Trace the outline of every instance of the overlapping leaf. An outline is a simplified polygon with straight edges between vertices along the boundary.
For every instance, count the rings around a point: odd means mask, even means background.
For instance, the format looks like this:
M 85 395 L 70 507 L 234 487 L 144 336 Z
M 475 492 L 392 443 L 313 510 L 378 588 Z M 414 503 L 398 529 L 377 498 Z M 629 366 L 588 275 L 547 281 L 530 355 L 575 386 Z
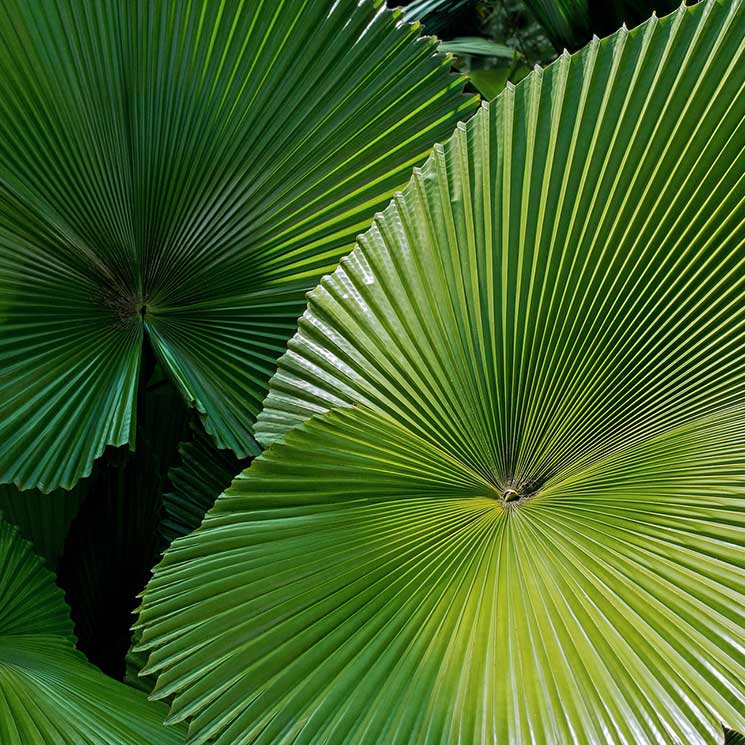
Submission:
M 309 305 L 274 378 L 256 432 L 266 445 L 311 414 L 359 401 L 386 412 L 483 471 L 507 479 L 545 478 L 579 459 L 584 462 L 688 420 L 743 400 L 745 393 L 745 308 L 741 302 L 745 288 L 745 111 L 741 105 L 745 75 L 745 10 L 736 2 L 708 2 L 591 44 L 577 56 L 565 56 L 486 106 L 417 172 L 407 189 L 359 240 L 359 247 L 309 295 Z
M 212 506 L 221 492 L 229 486 L 234 476 L 249 464 L 238 459 L 231 452 L 218 450 L 204 432 L 197 430 L 190 441 L 181 444 L 179 448 L 180 463 L 169 471 L 169 478 L 173 490 L 163 496 L 164 515 L 161 528 L 161 532 L 168 543 L 176 538 L 187 534 L 198 527 L 202 520 L 206 511 Z
M 89 481 L 80 481 L 70 492 L 60 489 L 48 494 L 35 490 L 21 491 L 11 484 L 0 485 L 0 512 L 6 521 L 18 527 L 20 534 L 33 544 L 35 552 L 45 559 L 50 568 L 54 569 L 63 550 L 69 528 L 89 490 Z
M 741 730 L 745 721 L 745 409 L 745 187 L 745 109 L 745 7 L 739 0 L 710 1 L 593 44 L 507 91 L 455 133 L 360 239 L 358 248 L 310 296 L 308 309 L 272 383 L 256 433 L 270 447 L 215 505 L 198 531 L 173 543 L 144 594 L 141 648 L 150 651 L 149 671 L 159 675 L 157 695 L 172 698 L 173 721 L 189 719 L 191 742 L 307 742 L 721 743 L 722 725 Z
M 162 723 L 167 711 L 164 706 L 148 702 L 144 695 L 107 677 L 87 662 L 81 653 L 75 650 L 71 623 L 61 590 L 55 586 L 53 576 L 33 553 L 30 544 L 18 535 L 17 529 L 0 520 L 0 741 L 5 745 L 127 745 L 142 743 L 153 745 L 184 743 L 184 733 L 178 728 L 166 728 Z
M 151 651 L 147 672 L 159 674 L 155 695 L 173 698 L 173 721 L 190 718 L 190 743 L 308 743 L 320 741 L 399 744 L 468 742 L 534 743 L 721 743 L 722 722 L 741 727 L 745 721 L 745 659 L 740 642 L 745 619 L 745 428 L 742 409 L 692 423 L 610 456 L 580 472 L 561 472 L 521 503 L 502 501 L 502 486 L 384 415 L 360 409 L 338 410 L 310 420 L 267 451 L 220 497 L 200 529 L 171 545 L 144 598 L 142 648 Z
M 199 527 L 206 513 L 214 504 L 218 496 L 229 487 L 234 476 L 248 465 L 248 459 L 239 460 L 230 452 L 216 448 L 210 437 L 200 428 L 194 427 L 191 438 L 179 445 L 179 463 L 167 472 L 172 490 L 163 495 L 163 515 L 160 526 L 160 531 L 164 548 L 176 538 L 187 534 Z M 132 642 L 125 661 L 125 683 L 150 694 L 155 683 L 154 675 L 140 675 L 148 656 L 137 649 L 140 641 L 140 632 L 133 633 Z
M 163 493 L 166 488 L 169 466 L 177 460 L 179 442 L 188 432 L 189 412 L 176 389 L 156 365 L 146 386 L 140 386 L 138 398 L 137 434 L 138 447 L 134 453 L 125 448 L 111 449 L 94 466 L 92 476 L 78 483 L 73 492 L 85 487 L 89 495 L 70 527 L 58 569 L 58 582 L 64 590 L 74 623 L 79 649 L 103 671 L 119 679 L 125 671 L 125 655 L 131 644 L 131 627 L 137 600 L 164 548 L 159 529 L 163 511 Z M 36 522 L 44 522 L 43 515 L 35 515 Z
M 204 0 L 115 3 L 2 1 L 0 80 L 0 481 L 50 489 L 73 486 L 107 445 L 134 444 L 137 377 L 144 332 L 186 398 L 197 407 L 218 444 L 242 455 L 256 451 L 251 429 L 273 367 L 303 307 L 305 290 L 347 250 L 355 233 L 405 180 L 411 167 L 475 103 L 460 96 L 463 81 L 448 75 L 448 58 L 434 55 L 435 43 L 372 0 L 215 3 Z

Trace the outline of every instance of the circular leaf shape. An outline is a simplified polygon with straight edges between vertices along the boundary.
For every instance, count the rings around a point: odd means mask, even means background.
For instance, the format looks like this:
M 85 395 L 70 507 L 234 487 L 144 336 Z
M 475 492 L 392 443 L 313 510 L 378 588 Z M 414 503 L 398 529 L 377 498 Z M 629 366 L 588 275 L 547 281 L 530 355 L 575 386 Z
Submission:
M 268 450 L 220 497 L 197 531 L 174 542 L 147 588 L 141 613 L 141 649 L 151 651 L 144 674 L 158 674 L 154 696 L 172 700 L 172 722 L 190 719 L 188 743 L 438 743 L 655 744 L 663 742 L 721 744 L 722 723 L 741 728 L 745 722 L 745 658 L 741 643 L 745 617 L 745 413 L 742 408 L 686 425 L 601 459 L 579 472 L 558 475 L 530 497 L 507 501 L 499 485 L 384 414 L 355 408 L 335 410 L 306 422 Z
M 739 99 L 745 86 L 745 5 L 711 0 L 594 43 L 503 93 L 438 149 L 347 258 L 315 291 L 273 382 L 256 434 L 272 446 L 217 502 L 198 531 L 173 543 L 144 595 L 141 648 L 151 651 L 147 671 L 159 674 L 156 696 L 173 696 L 172 720 L 189 719 L 192 741 L 416 743 L 593 744 L 722 743 L 722 725 L 741 730 L 745 721 L 745 373 L 744 116 Z
M 435 153 L 333 273 L 309 295 L 309 305 L 273 379 L 255 431 L 265 445 L 311 415 L 338 406 L 363 403 L 387 413 L 485 473 L 516 482 L 545 479 L 576 462 L 593 460 L 616 448 L 745 399 L 745 257 L 743 223 L 745 216 L 745 110 L 738 104 L 745 81 L 745 11 L 739 2 L 706 2 L 594 43 L 577 55 L 563 57 L 487 105 Z
M 144 334 L 188 401 L 197 407 L 217 444 L 242 456 L 257 451 L 251 430 L 274 365 L 304 306 L 304 293 L 347 251 L 356 232 L 407 178 L 411 168 L 475 101 L 461 96 L 462 80 L 449 75 L 449 58 L 433 54 L 437 44 L 375 1 L 344 0 L 216 3 L 204 0 L 107 3 L 7 0 L 2 9 L 0 80 L 0 481 L 47 490 L 72 487 L 107 445 L 133 444 L 137 379 Z

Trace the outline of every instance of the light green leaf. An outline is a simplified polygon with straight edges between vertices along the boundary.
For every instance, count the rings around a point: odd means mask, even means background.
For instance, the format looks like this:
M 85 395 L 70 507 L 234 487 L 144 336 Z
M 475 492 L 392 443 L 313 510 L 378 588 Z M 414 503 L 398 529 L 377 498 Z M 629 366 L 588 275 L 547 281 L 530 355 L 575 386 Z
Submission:
M 141 649 L 151 652 L 145 672 L 159 674 L 155 697 L 173 697 L 171 721 L 190 720 L 190 744 L 351 742 L 390 744 L 476 742 L 520 743 L 721 743 L 722 721 L 741 726 L 745 721 L 745 659 L 740 642 L 745 616 L 745 412 L 742 407 L 698 420 L 612 454 L 578 470 L 568 467 L 514 500 L 503 482 L 383 414 L 359 408 L 335 410 L 305 422 L 258 458 L 217 502 L 199 529 L 172 544 L 143 597 Z
M 81 653 L 75 650 L 71 624 L 62 591 L 54 585 L 54 577 L 32 552 L 30 544 L 18 535 L 16 528 L 0 521 L 0 704 L 0 741 L 5 745 L 130 745 L 137 743 L 152 745 L 184 743 L 184 732 L 179 728 L 167 728 L 162 723 L 167 711 L 164 706 L 146 701 L 145 696 L 107 677 L 87 662 Z
M 251 431 L 268 379 L 304 304 L 304 293 L 349 249 L 355 235 L 406 179 L 412 167 L 476 102 L 460 95 L 464 79 L 450 76 L 448 58 L 435 54 L 436 43 L 373 0 L 347 0 L 217 3 L 205 0 L 111 3 L 5 0 L 0 31 L 0 269 L 0 481 L 47 491 L 76 483 L 108 445 L 134 444 L 136 390 L 144 333 L 187 400 L 196 406 L 218 445 L 244 455 L 258 450 Z
M 508 46 L 485 38 L 477 37 L 461 37 L 450 40 L 441 42 L 437 50 L 443 53 L 450 53 L 456 55 L 473 55 L 512 60 L 515 55 L 515 50 Z
M 745 417 L 740 407 L 745 399 L 745 181 L 745 108 L 745 6 L 740 1 L 709 1 L 593 44 L 501 94 L 437 151 L 334 274 L 322 280 L 281 363 L 256 431 L 269 444 L 309 417 L 334 407 L 366 404 L 520 502 L 514 523 L 525 527 L 513 566 L 530 566 L 522 598 L 512 598 L 514 624 L 526 623 L 534 632 L 514 640 L 515 676 L 476 687 L 486 642 L 479 635 L 437 679 L 455 701 L 441 704 L 459 729 L 441 729 L 443 742 L 484 729 L 498 742 L 523 742 L 541 726 L 536 742 L 664 742 L 721 743 L 721 722 L 742 729 L 745 701 L 742 648 Z M 570 500 L 592 486 L 587 505 L 544 522 L 540 498 L 524 499 L 549 487 Z M 160 629 L 152 636 L 160 660 L 174 652 Z M 490 714 L 496 683 L 512 707 Z M 298 624 L 315 594 L 295 598 Z M 186 611 L 168 579 L 162 595 Z M 256 623 L 271 628 L 277 617 L 270 611 Z M 179 576 L 198 582 L 196 564 Z M 495 539 L 482 549 L 496 552 L 502 544 Z M 551 627 L 552 607 L 565 608 Z M 542 692 L 568 690 L 576 693 L 546 697 Z M 417 641 L 411 640 L 408 653 L 417 660 Z M 352 625 L 354 612 L 340 608 Z M 344 493 L 357 494 L 357 480 Z
M 441 444 L 481 470 L 511 478 L 547 476 L 574 462 L 587 462 L 693 418 L 744 400 L 745 304 L 745 188 L 743 184 L 745 109 L 737 105 L 745 85 L 745 6 L 738 2 L 707 2 L 592 44 L 575 56 L 565 56 L 488 103 L 417 171 L 408 187 L 359 239 L 359 247 L 309 295 L 309 306 L 272 382 L 256 432 L 265 445 L 314 413 L 359 402 L 387 412 L 419 434 Z

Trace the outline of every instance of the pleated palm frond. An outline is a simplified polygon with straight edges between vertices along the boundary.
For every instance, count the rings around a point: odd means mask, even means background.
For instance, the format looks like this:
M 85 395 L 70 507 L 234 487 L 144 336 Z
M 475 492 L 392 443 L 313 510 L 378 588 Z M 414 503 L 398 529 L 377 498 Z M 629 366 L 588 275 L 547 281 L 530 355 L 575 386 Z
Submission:
M 411 168 L 477 101 L 461 96 L 463 80 L 449 74 L 449 58 L 434 53 L 437 43 L 375 0 L 343 0 L 219 3 L 206 0 L 91 3 L 80 0 L 2 0 L 0 8 L 0 240 L 0 481 L 47 490 L 72 487 L 108 445 L 134 444 L 136 391 L 141 351 L 146 335 L 165 368 L 202 415 L 217 444 L 242 456 L 257 451 L 251 428 L 276 362 L 304 306 L 304 293 L 350 249 L 355 234 L 407 179 Z
M 55 586 L 53 576 L 33 552 L 29 543 L 20 536 L 15 528 L 0 520 L 0 698 L 0 741 L 5 745 L 131 745 L 138 743 L 163 745 L 184 743 L 185 734 L 181 728 L 167 728 L 162 723 L 167 713 L 165 706 L 148 701 L 145 695 L 111 679 L 92 666 L 74 646 L 72 627 L 62 591 Z
M 182 443 L 179 447 L 180 458 L 178 465 L 170 469 L 168 475 L 173 489 L 163 496 L 163 505 L 164 513 L 160 531 L 167 543 L 196 529 L 200 524 L 205 514 L 223 490 L 230 486 L 233 477 L 249 464 L 238 459 L 231 452 L 217 449 L 209 437 L 201 430 L 195 430 L 191 441 Z
M 266 445 L 309 416 L 336 406 L 364 403 L 389 413 L 424 437 L 433 437 L 484 472 L 518 480 L 549 477 L 571 463 L 577 465 L 745 398 L 744 216 L 745 110 L 741 104 L 745 73 L 745 10 L 736 2 L 708 2 L 589 45 L 580 55 L 564 57 L 482 110 L 435 154 L 362 238 L 359 247 L 309 295 L 309 305 L 272 381 L 256 434 Z
M 154 365 L 146 385 L 141 385 L 138 397 L 137 435 L 138 453 L 112 450 L 97 464 L 90 478 L 82 479 L 70 491 L 59 488 L 48 494 L 36 489 L 21 491 L 11 484 L 0 484 L 0 511 L 6 521 L 17 526 L 21 535 L 32 543 L 35 552 L 45 559 L 49 567 L 55 570 L 64 548 L 71 525 L 90 494 L 91 503 L 83 507 L 83 511 L 100 511 L 101 505 L 116 493 L 116 531 L 125 523 L 142 511 L 159 513 L 161 509 L 159 489 L 165 481 L 170 463 L 176 458 L 179 439 L 188 431 L 190 413 L 178 391 L 158 365 Z M 90 547 L 90 538 L 107 548 L 117 543 L 116 537 L 93 523 L 90 535 L 83 539 L 86 552 Z M 154 531 L 145 529 L 146 521 L 139 523 L 134 532 L 140 538 Z M 127 565 L 132 566 L 132 545 L 125 547 Z M 91 568 L 100 564 L 100 557 L 94 557 L 85 571 L 90 576 Z M 157 500 L 151 499 L 154 490 Z M 226 451 L 217 451 L 223 457 Z
M 745 6 L 738 0 L 710 1 L 590 45 L 508 90 L 455 132 L 359 241 L 359 246 L 316 290 L 272 385 L 256 434 L 271 447 L 219 498 L 199 529 L 172 544 L 145 592 L 140 617 L 143 651 L 151 652 L 145 672 L 159 675 L 155 696 L 173 698 L 171 721 L 190 720 L 190 743 L 450 743 L 655 745 L 662 742 L 721 745 L 723 726 L 741 730 L 745 724 L 745 349 L 745 108 Z
M 89 482 L 83 479 L 70 491 L 58 489 L 48 495 L 36 489 L 21 491 L 11 484 L 0 484 L 0 511 L 4 520 L 18 527 L 20 534 L 32 543 L 36 553 L 44 558 L 50 568 L 55 569 L 59 558 L 62 553 L 69 528 L 89 490 Z
M 551 479 L 534 497 L 506 501 L 502 488 L 454 455 L 383 414 L 359 407 L 333 411 L 305 423 L 259 457 L 218 501 L 199 530 L 172 545 L 144 596 L 141 648 L 152 652 L 144 672 L 159 675 L 155 696 L 173 698 L 172 721 L 191 718 L 189 743 L 234 742 L 484 743 L 721 743 L 722 723 L 745 724 L 745 661 L 740 643 L 745 619 L 744 478 L 745 468 L 743 409 L 699 420 L 609 456 L 578 473 Z

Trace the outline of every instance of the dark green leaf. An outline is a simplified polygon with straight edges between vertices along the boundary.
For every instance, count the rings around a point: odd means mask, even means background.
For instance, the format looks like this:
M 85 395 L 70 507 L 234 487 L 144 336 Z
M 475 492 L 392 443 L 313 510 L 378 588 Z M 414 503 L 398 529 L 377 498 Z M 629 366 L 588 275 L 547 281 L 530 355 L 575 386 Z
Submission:
M 182 727 L 167 728 L 162 723 L 167 711 L 164 706 L 147 701 L 145 696 L 107 677 L 87 662 L 81 653 L 75 650 L 71 624 L 62 593 L 54 584 L 53 576 L 32 552 L 30 544 L 18 535 L 16 528 L 0 521 L 0 694 L 0 741 L 5 745 L 137 745 L 176 745 L 185 741 Z
M 172 488 L 170 492 L 164 495 L 164 516 L 161 528 L 164 537 L 168 543 L 176 538 L 187 534 L 199 526 L 207 510 L 212 507 L 219 494 L 227 488 L 235 475 L 248 465 L 248 461 L 236 458 L 230 451 L 220 450 L 215 447 L 211 440 L 203 431 L 196 429 L 191 441 L 183 443 L 179 446 L 180 464 L 169 471 L 169 478 Z
M 573 50 L 590 40 L 592 34 L 591 13 L 590 6 L 593 0 L 525 0 L 525 4 L 535 15 L 558 50 L 565 48 Z
M 136 395 L 142 346 L 146 337 L 187 401 L 196 407 L 217 444 L 242 456 L 259 451 L 251 433 L 270 375 L 304 305 L 304 294 L 350 247 L 356 233 L 407 179 L 411 167 L 477 103 L 460 95 L 464 79 L 450 76 L 448 58 L 435 54 L 436 43 L 373 0 L 339 0 L 220 3 L 205 0 L 92 3 L 79 0 L 6 0 L 2 8 L 0 71 L 0 481 L 47 491 L 76 484 L 108 445 L 134 445 Z
M 70 524 L 77 513 L 88 492 L 89 480 L 82 480 L 70 491 L 59 489 L 47 495 L 37 490 L 19 491 L 15 486 L 8 484 L 0 485 L 0 513 L 6 521 L 17 526 L 21 535 L 32 543 L 37 554 L 43 557 L 50 568 L 55 569 L 66 539 Z
M 93 475 L 84 482 L 88 485 L 89 495 L 71 527 L 59 568 L 59 582 L 66 592 L 79 641 L 78 647 L 108 675 L 121 679 L 125 672 L 125 656 L 130 646 L 131 631 L 138 594 L 142 591 L 163 548 L 160 526 L 163 512 L 162 494 L 166 490 L 168 469 L 176 462 L 178 445 L 188 431 L 189 414 L 177 391 L 156 366 L 146 388 L 140 393 L 137 437 L 138 447 L 134 453 L 123 449 L 109 452 L 95 464 Z

